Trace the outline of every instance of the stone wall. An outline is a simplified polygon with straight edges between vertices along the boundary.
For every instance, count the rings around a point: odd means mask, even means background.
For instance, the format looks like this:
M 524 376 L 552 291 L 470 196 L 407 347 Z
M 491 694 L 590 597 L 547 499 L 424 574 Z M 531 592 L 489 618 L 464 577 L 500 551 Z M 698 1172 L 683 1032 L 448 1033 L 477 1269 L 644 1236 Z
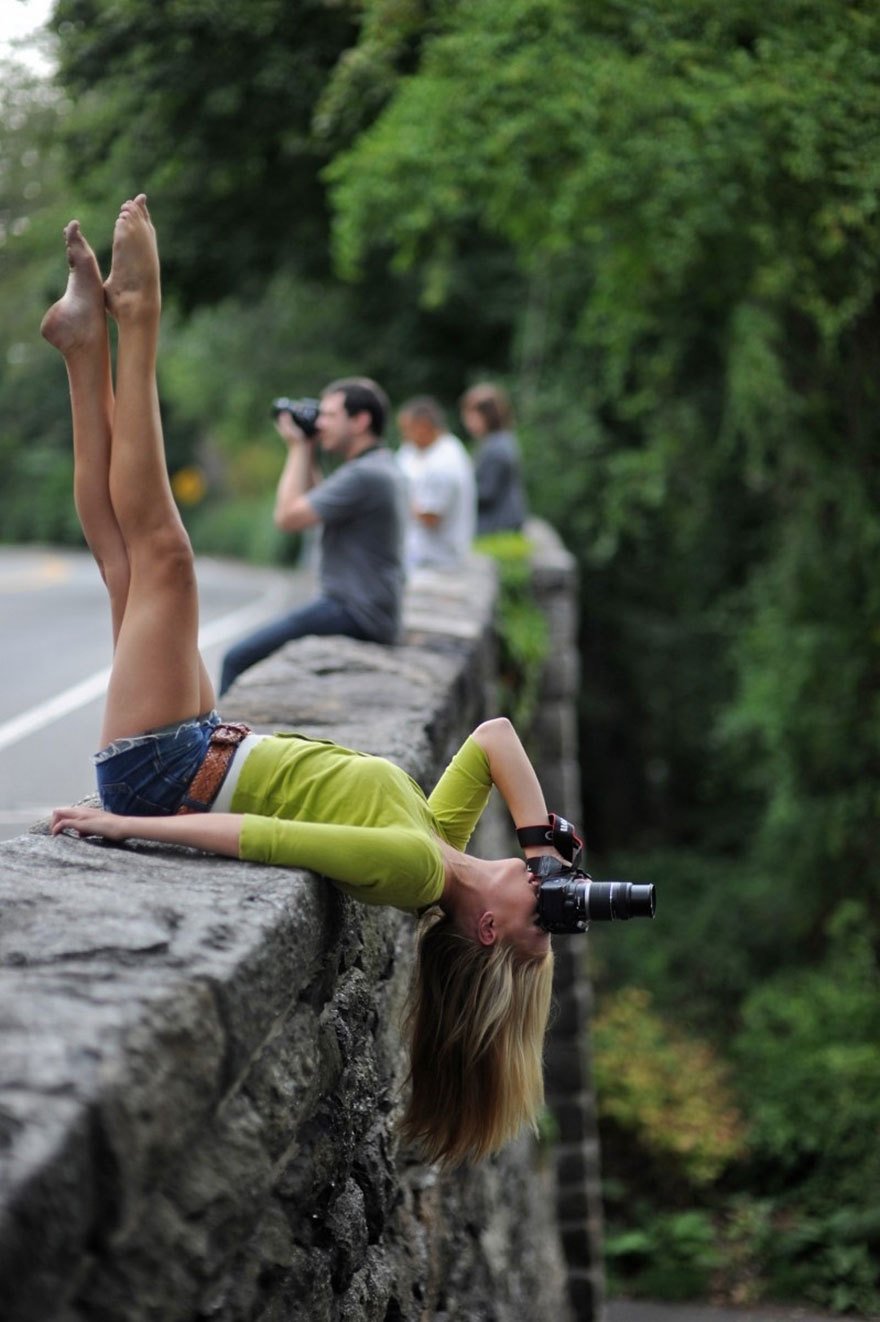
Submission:
M 548 1079 L 560 1127 L 560 1147 L 543 1149 L 527 1134 L 481 1167 L 445 1174 L 417 1162 L 395 1136 L 406 1071 L 397 1027 L 414 948 L 413 922 L 401 913 L 358 906 L 317 877 L 162 847 L 53 838 L 39 830 L 0 846 L 0 1316 L 7 1322 L 245 1322 L 395 1322 L 599 1318 L 601 1307 L 595 1165 L 583 1035 L 587 1008 L 578 959 L 560 949 L 560 1018 L 550 1046 Z M 468 729 L 494 709 L 493 571 L 477 559 L 460 577 L 422 576 L 409 590 L 406 643 L 393 649 L 341 640 L 302 639 L 241 678 L 223 712 L 262 729 L 298 728 L 392 758 L 429 788 Z M 559 782 L 547 786 L 554 807 L 576 816 L 576 769 L 564 679 L 557 678 L 553 720 L 534 735 Z M 563 554 L 543 533 L 535 571 L 553 580 L 554 611 L 574 586 Z M 509 827 L 498 809 L 486 816 L 477 850 L 510 853 Z
M 567 1264 L 568 1296 L 576 1322 L 598 1322 L 603 1317 L 605 1288 L 602 1249 L 602 1214 L 599 1143 L 590 1055 L 591 986 L 586 972 L 588 948 L 581 936 L 555 936 L 554 940 L 556 1017 L 547 1044 L 545 1073 L 547 1098 L 557 1132 L 553 1150 L 557 1179 L 557 1218 Z M 573 559 L 546 524 L 533 523 L 528 530 L 535 547 L 532 580 L 536 599 L 548 624 L 550 645 L 542 673 L 540 706 L 529 735 L 529 748 L 539 772 L 548 807 L 579 823 L 581 803 L 577 732 L 577 695 L 580 671 L 577 649 L 577 594 Z

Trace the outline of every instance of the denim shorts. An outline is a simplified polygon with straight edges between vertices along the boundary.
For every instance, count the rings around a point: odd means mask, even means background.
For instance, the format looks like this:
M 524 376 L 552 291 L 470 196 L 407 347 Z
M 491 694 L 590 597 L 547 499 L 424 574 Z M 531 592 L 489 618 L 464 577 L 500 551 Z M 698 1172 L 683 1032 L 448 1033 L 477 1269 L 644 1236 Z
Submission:
M 206 715 L 168 726 L 139 736 L 119 738 L 94 756 L 99 794 L 105 810 L 119 814 L 137 816 L 162 816 L 176 813 L 191 782 L 206 754 L 212 733 L 221 718 L 216 710 Z

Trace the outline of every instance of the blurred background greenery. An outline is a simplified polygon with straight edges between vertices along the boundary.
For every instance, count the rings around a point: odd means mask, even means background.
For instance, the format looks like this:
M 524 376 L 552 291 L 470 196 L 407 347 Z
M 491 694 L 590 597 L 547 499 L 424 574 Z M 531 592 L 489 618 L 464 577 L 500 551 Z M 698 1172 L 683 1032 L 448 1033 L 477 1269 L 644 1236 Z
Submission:
M 272 531 L 269 510 L 282 455 L 266 411 L 273 395 L 314 393 L 329 377 L 357 370 L 378 377 L 395 399 L 430 390 L 451 406 L 470 381 L 492 375 L 514 396 L 533 509 L 554 523 L 580 564 L 584 813 L 595 872 L 656 881 L 660 913 L 648 930 L 596 932 L 590 942 L 598 1008 L 595 1032 L 612 1283 L 661 1297 L 792 1298 L 864 1316 L 880 1313 L 880 886 L 880 457 L 878 419 L 880 336 L 880 8 L 871 0 L 483 0 L 57 0 L 52 16 L 58 77 L 50 82 L 9 63 L 3 70 L 0 129 L 0 540 L 76 541 L 63 368 L 35 334 L 41 310 L 63 285 L 60 227 L 76 213 L 105 263 L 119 201 L 145 188 L 160 232 L 167 304 L 160 383 L 174 485 L 198 549 L 262 560 L 290 559 L 296 548 Z

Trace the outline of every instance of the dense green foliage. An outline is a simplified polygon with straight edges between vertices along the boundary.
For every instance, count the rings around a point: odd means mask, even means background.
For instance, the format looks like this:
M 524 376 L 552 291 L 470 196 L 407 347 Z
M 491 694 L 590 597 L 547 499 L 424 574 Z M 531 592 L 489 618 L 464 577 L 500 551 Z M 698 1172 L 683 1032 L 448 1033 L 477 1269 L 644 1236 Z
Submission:
M 702 855 L 619 855 L 617 874 L 675 878 L 677 885 L 661 887 L 659 915 L 670 934 L 659 941 L 644 925 L 624 934 L 594 930 L 592 952 L 600 983 L 596 1043 L 612 1279 L 651 1293 L 661 1291 L 657 1255 L 663 1239 L 662 1292 L 671 1298 L 684 1297 L 695 1277 L 740 1303 L 754 1303 L 766 1293 L 873 1316 L 877 1313 L 878 1175 L 878 1081 L 880 1077 L 880 977 L 871 925 L 862 904 L 844 899 L 828 924 L 823 954 L 811 960 L 789 933 L 786 905 L 767 877 L 729 860 L 710 865 Z M 675 1216 L 697 1210 L 713 1232 L 700 1254 L 689 1232 L 678 1242 Z
M 4 77 L 0 141 L 0 287 L 8 313 L 0 330 L 0 537 L 64 539 L 77 535 L 68 498 L 68 434 L 61 367 L 34 337 L 40 306 L 61 278 L 56 242 L 71 198 L 103 259 L 119 199 L 144 186 L 160 228 L 168 305 L 161 384 L 172 468 L 198 544 L 257 557 L 284 554 L 260 516 L 282 460 L 266 414 L 272 395 L 314 392 L 328 377 L 356 369 L 380 378 L 395 398 L 429 389 L 451 404 L 467 381 L 494 373 L 515 396 L 533 507 L 553 521 L 577 556 L 582 577 L 582 772 L 590 842 L 604 868 L 658 882 L 658 921 L 593 936 L 598 986 L 598 1068 L 608 1184 L 609 1259 L 616 1280 L 669 1296 L 716 1287 L 743 1303 L 773 1292 L 863 1314 L 880 1311 L 880 990 L 878 986 L 880 721 L 880 11 L 872 0 L 480 0 L 241 0 L 57 0 L 60 82 L 55 92 L 19 75 Z M 510 638 L 532 643 L 526 598 Z M 506 571 L 516 601 L 516 561 Z
M 877 639 L 865 639 L 863 621 L 877 617 L 876 339 L 877 230 L 880 19 L 871 6 L 807 3 L 657 6 L 490 0 L 478 7 L 456 5 L 446 28 L 426 49 L 419 76 L 404 81 L 381 118 L 328 169 L 337 211 L 336 240 L 343 269 L 356 269 L 370 243 L 419 275 L 426 300 L 440 300 L 475 225 L 510 243 L 543 321 L 540 338 L 524 308 L 521 381 L 528 429 L 560 471 L 533 495 L 580 544 L 591 588 L 612 588 L 615 662 L 624 667 L 643 711 L 642 764 L 658 758 L 677 807 L 704 756 L 708 723 L 724 756 L 739 757 L 738 793 L 767 799 L 763 843 L 769 859 L 795 861 L 816 897 L 807 924 L 827 913 L 829 865 L 843 868 L 864 893 L 875 846 L 876 798 L 857 792 L 874 757 L 875 729 L 859 719 L 878 669 Z M 737 699 L 718 721 L 718 692 L 705 673 L 721 658 L 739 680 Z M 670 654 L 692 630 L 698 674 L 671 675 Z M 817 707 L 827 700 L 850 737 L 829 739 Z M 730 775 L 700 789 L 710 802 L 719 791 L 728 817 Z M 648 813 L 663 813 L 666 799 L 642 784 Z M 622 579 L 633 616 L 620 618 L 617 588 Z

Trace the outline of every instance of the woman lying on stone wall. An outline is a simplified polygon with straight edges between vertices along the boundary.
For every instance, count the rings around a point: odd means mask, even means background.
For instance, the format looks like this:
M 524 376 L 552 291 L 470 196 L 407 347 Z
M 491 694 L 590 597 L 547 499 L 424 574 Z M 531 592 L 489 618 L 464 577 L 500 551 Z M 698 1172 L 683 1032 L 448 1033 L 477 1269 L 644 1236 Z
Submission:
M 41 332 L 63 355 L 68 373 L 73 424 L 76 508 L 110 596 L 114 657 L 96 769 L 102 808 L 76 807 L 55 810 L 52 830 L 119 840 L 133 838 L 190 846 L 226 856 L 321 872 L 358 900 L 424 912 L 410 1013 L 411 1097 L 402 1128 L 434 1160 L 480 1159 L 534 1120 L 543 1100 L 541 1054 L 551 992 L 552 960 L 549 937 L 536 924 L 536 884 L 522 859 L 483 861 L 462 853 L 495 784 L 519 829 L 548 822 L 541 786 L 514 730 L 506 720 L 489 720 L 468 737 L 428 799 L 414 781 L 389 761 L 302 736 L 262 736 L 222 722 L 214 709 L 214 690 L 198 650 L 198 599 L 191 548 L 172 497 L 166 471 L 155 375 L 161 297 L 157 246 L 144 195 L 123 203 L 114 231 L 111 274 L 105 284 L 76 220 L 64 230 L 70 271 L 66 293 L 45 315 Z M 114 397 L 106 313 L 118 323 L 118 345 Z M 527 847 L 526 854 L 556 853 L 545 845 Z

